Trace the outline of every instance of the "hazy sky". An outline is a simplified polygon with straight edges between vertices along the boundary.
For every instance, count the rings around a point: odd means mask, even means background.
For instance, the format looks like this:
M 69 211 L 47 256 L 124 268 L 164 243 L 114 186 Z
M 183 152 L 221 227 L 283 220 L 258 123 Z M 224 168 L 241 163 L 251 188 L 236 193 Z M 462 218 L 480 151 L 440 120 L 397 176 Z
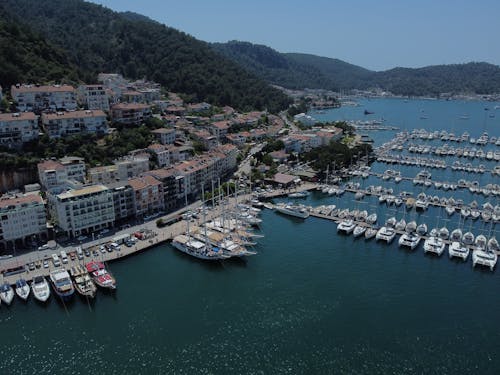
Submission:
M 381 70 L 397 66 L 412 67 L 449 63 L 460 63 L 472 61 L 484 61 L 500 65 L 500 0 L 418 0 L 414 1 L 354 0 L 246 0 L 91 0 L 117 11 L 133 11 L 144 15 L 190 34 L 199 39 L 211 42 L 224 42 L 230 40 L 240 40 L 269 46 L 281 52 L 301 52 L 336 58 L 374 70 Z

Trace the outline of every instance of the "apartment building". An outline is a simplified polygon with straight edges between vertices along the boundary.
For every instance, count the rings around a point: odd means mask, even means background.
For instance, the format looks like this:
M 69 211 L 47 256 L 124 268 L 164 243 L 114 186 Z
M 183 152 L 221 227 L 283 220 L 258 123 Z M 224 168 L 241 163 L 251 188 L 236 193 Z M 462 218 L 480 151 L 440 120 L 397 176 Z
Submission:
M 164 196 L 162 182 L 150 175 L 146 175 L 129 180 L 128 183 L 132 188 L 134 192 L 134 198 L 135 212 L 137 217 L 142 217 L 156 213 L 164 210 Z
M 106 184 L 121 180 L 126 180 L 137 176 L 149 170 L 149 156 L 145 155 L 138 155 L 136 156 L 130 157 L 118 160 L 112 165 L 91 168 L 89 171 L 89 180 L 95 184 Z
M 16 147 L 20 146 L 24 143 L 35 140 L 39 137 L 38 118 L 33 112 L 23 112 L 21 113 L 0 113 L 0 145 L 10 147 Z
M 134 197 L 134 191 L 127 181 L 118 181 L 105 185 L 112 193 L 113 199 L 113 204 L 115 216 L 115 222 L 118 223 L 123 222 L 135 216 L 135 212 Z
M 42 197 L 37 194 L 28 194 L 9 197 L 0 199 L 0 243 L 6 249 L 9 245 L 13 245 L 18 241 L 25 245 L 30 240 L 39 239 L 47 239 L 47 220 L 45 206 Z
M 114 122 L 121 124 L 132 125 L 139 125 L 145 120 L 151 116 L 151 108 L 148 104 L 134 103 L 119 103 L 111 107 L 111 116 Z
M 50 138 L 58 138 L 81 133 L 88 133 L 105 134 L 108 129 L 108 124 L 105 113 L 101 110 L 85 110 L 83 111 L 60 112 L 45 114 L 47 113 L 42 113 L 42 126 Z
M 18 110 L 22 112 L 31 111 L 38 113 L 46 110 L 55 111 L 65 110 L 70 111 L 77 109 L 76 94 L 75 89 L 69 85 L 13 85 L 11 88 L 11 94 Z
M 105 85 L 80 85 L 77 90 L 77 96 L 79 104 L 90 110 L 100 110 L 108 112 L 110 108 L 109 103 L 109 97 Z
M 174 144 L 176 139 L 176 133 L 175 129 L 171 128 L 160 128 L 152 131 L 152 134 L 157 138 L 160 143 L 164 145 L 169 144 Z
M 50 190 L 54 188 L 63 186 L 69 180 L 75 180 L 83 183 L 85 181 L 86 171 L 86 166 L 83 158 L 75 157 L 65 157 L 58 160 L 46 160 L 41 162 L 37 165 L 39 180 L 41 186 L 43 190 Z
M 166 167 L 170 166 L 171 162 L 170 153 L 169 149 L 165 146 L 161 144 L 153 144 L 148 147 L 148 150 L 156 157 L 158 164 L 159 167 Z
M 72 189 L 59 194 L 48 194 L 49 210 L 51 217 L 55 222 L 58 228 L 66 233 L 69 237 L 74 237 L 86 234 L 90 234 L 105 228 L 113 226 L 115 221 L 115 214 L 113 196 L 112 191 L 103 185 L 92 185 L 76 189 Z

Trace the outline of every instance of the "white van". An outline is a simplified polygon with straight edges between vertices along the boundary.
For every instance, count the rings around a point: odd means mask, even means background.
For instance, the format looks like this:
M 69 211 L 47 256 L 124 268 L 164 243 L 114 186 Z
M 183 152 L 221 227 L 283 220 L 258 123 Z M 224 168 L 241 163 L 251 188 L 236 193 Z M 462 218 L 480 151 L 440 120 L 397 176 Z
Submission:
M 67 264 L 68 262 L 68 260 L 66 252 L 63 250 L 61 250 L 60 253 L 61 259 L 63 264 Z
M 76 249 L 78 259 L 81 260 L 84 258 L 83 255 L 83 251 L 81 247 L 82 246 L 78 246 Z
M 59 258 L 57 254 L 53 254 L 51 255 L 53 263 L 55 267 L 59 267 L 61 264 Z

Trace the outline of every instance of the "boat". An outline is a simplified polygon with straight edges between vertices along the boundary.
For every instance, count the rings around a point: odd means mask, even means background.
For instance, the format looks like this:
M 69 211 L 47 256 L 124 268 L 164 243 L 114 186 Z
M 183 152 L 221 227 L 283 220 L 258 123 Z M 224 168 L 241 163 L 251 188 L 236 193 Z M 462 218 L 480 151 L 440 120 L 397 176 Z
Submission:
M 364 115 L 370 115 L 375 113 L 370 111 L 369 111 L 365 109 L 364 111 Z
M 288 197 L 291 198 L 307 198 L 305 197 L 309 196 L 309 192 L 305 191 L 301 192 L 296 192 L 288 194 Z
M 365 239 L 370 239 L 376 236 L 378 229 L 370 227 L 368 228 L 367 228 L 364 234 L 365 234 Z
M 473 233 L 471 232 L 467 232 L 463 235 L 462 240 L 462 241 L 465 245 L 470 246 L 474 243 L 475 237 Z
M 14 292 L 10 284 L 6 283 L 5 283 L 0 286 L 0 297 L 1 301 L 2 301 L 8 305 L 10 305 L 14 297 Z
M 368 212 L 366 210 L 362 210 L 360 211 L 359 211 L 355 218 L 358 221 L 364 222 L 366 221 L 368 216 Z
M 364 234 L 366 230 L 366 227 L 361 225 L 358 225 L 354 228 L 353 232 L 353 236 L 356 238 Z
M 390 226 L 382 226 L 377 232 L 376 236 L 376 240 L 379 240 L 386 241 L 388 244 L 392 242 L 396 235 L 396 232 L 394 228 Z
M 455 242 L 461 242 L 462 238 L 462 230 L 458 228 L 452 231 L 450 235 L 450 241 Z
M 463 259 L 465 261 L 467 258 L 469 254 L 469 248 L 458 241 L 454 241 L 449 244 L 448 249 L 449 258 L 451 259 L 451 258 L 455 257 Z
M 74 288 L 72 283 L 70 277 L 69 273 L 64 269 L 56 270 L 50 273 L 50 280 L 55 291 L 57 295 L 65 301 L 70 299 L 74 293 Z
M 337 230 L 338 232 L 342 232 L 346 234 L 349 234 L 353 231 L 356 226 L 356 225 L 352 219 L 348 219 L 346 220 L 342 220 L 337 226 Z
M 85 268 L 80 265 L 78 265 L 71 267 L 70 272 L 73 279 L 74 286 L 77 292 L 82 296 L 87 297 L 94 298 L 97 292 L 97 288 L 94 282 Z
M 441 239 L 446 240 L 449 238 L 449 230 L 445 227 L 443 227 L 439 229 L 438 234 Z
M 15 291 L 19 298 L 20 298 L 25 301 L 28 299 L 30 293 L 30 289 L 28 284 L 27 284 L 26 280 L 21 278 L 16 281 L 15 287 Z
M 446 213 L 450 216 L 454 214 L 455 212 L 455 207 L 451 205 L 446 205 L 445 209 Z
M 487 245 L 487 238 L 483 235 L 478 235 L 474 243 L 476 247 L 476 248 L 481 249 L 486 249 Z
M 377 214 L 375 213 L 371 214 L 366 218 L 366 223 L 371 224 L 372 224 L 376 223 L 377 219 Z
M 104 288 L 112 289 L 116 289 L 116 281 L 114 277 L 108 272 L 102 262 L 97 262 L 93 261 L 86 264 L 85 268 L 90 275 L 97 286 Z
M 496 253 L 487 249 L 483 248 L 478 248 L 473 251 L 472 255 L 473 267 L 477 266 L 475 265 L 480 265 L 484 266 L 489 267 L 492 272 L 497 262 L 498 257 Z
M 424 236 L 427 233 L 428 229 L 427 225 L 425 223 L 421 223 L 423 224 L 418 225 L 416 231 L 420 236 Z
M 35 276 L 31 284 L 31 288 L 33 292 L 34 298 L 41 302 L 46 302 L 50 296 L 50 290 L 49 285 L 46 279 L 42 276 Z
M 395 229 L 399 231 L 403 231 L 407 225 L 405 220 L 403 217 L 402 219 L 398 221 L 395 225 Z
M 417 225 L 415 221 L 411 221 L 406 225 L 405 230 L 406 232 L 411 233 L 416 231 Z
M 424 243 L 424 253 L 430 252 L 439 255 L 437 256 L 441 256 L 445 248 L 445 244 L 443 240 L 437 236 L 431 236 L 426 239 Z
M 282 204 L 278 204 L 275 206 L 275 210 L 280 213 L 283 214 L 299 218 L 305 219 L 309 217 L 309 212 L 306 208 L 306 207 L 302 205 Z
M 413 232 L 406 233 L 402 234 L 399 239 L 398 243 L 400 247 L 408 247 L 412 250 L 416 248 L 418 245 L 421 239 L 421 237 L 417 234 Z
M 175 236 L 172 241 L 172 246 L 178 250 L 182 252 L 195 257 L 199 259 L 208 260 L 221 260 L 226 259 L 231 257 L 225 254 L 216 247 L 212 247 L 207 245 L 207 244 L 193 238 L 188 234 L 180 234 L 182 235 Z

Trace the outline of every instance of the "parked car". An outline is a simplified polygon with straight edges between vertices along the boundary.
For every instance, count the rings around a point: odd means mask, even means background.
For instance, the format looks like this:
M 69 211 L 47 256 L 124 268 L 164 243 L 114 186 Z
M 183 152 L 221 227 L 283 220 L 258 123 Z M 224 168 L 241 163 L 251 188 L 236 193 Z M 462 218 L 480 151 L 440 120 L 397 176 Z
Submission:
M 106 247 L 105 245 L 101 245 L 99 248 L 99 250 L 102 252 L 100 253 L 105 253 L 106 251 Z
M 110 232 L 110 230 L 106 228 L 104 229 L 102 229 L 100 233 L 101 234 L 105 234 Z
M 45 269 L 49 267 L 49 263 L 47 259 L 46 258 L 43 262 L 43 268 L 45 268 Z
M 84 235 L 82 235 L 78 237 L 77 238 L 78 241 L 83 241 L 87 239 L 88 237 Z
M 31 271 L 35 270 L 36 267 L 34 262 L 30 262 L 28 265 L 29 270 Z

